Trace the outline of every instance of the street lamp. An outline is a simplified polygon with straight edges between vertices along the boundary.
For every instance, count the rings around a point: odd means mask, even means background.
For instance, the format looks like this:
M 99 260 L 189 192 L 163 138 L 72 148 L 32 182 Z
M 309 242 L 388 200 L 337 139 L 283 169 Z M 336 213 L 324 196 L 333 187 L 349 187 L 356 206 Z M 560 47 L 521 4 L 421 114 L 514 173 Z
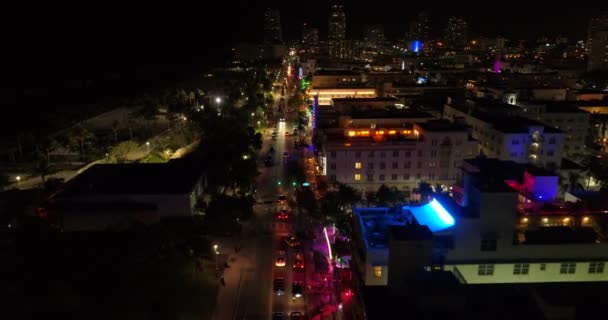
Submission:
M 16 176 L 17 183 L 18 187 L 20 185 L 21 177 L 20 176 Z
M 148 140 L 146 143 L 147 148 L 147 152 L 150 153 L 150 143 Z
M 216 276 L 220 275 L 219 274 L 219 271 L 218 256 L 219 255 L 218 246 L 219 245 L 215 244 L 214 243 L 213 248 L 215 252 L 215 256 L 216 270 Z

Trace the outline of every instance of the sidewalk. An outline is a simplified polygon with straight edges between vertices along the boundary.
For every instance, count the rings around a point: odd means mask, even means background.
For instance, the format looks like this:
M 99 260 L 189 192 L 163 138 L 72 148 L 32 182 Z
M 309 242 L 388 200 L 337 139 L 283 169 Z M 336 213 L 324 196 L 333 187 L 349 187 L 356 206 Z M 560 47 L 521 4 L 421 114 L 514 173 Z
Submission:
M 233 320 L 236 315 L 238 307 L 240 292 L 242 288 L 242 276 L 245 270 L 250 268 L 254 265 L 249 259 L 235 252 L 234 247 L 235 241 L 230 241 L 233 239 L 218 239 L 217 243 L 219 247 L 220 255 L 223 250 L 229 251 L 223 260 L 220 260 L 220 275 L 218 278 L 218 283 L 223 274 L 225 285 L 220 285 L 217 298 L 214 312 L 211 319 L 216 320 Z M 225 268 L 223 261 L 227 261 L 229 267 Z

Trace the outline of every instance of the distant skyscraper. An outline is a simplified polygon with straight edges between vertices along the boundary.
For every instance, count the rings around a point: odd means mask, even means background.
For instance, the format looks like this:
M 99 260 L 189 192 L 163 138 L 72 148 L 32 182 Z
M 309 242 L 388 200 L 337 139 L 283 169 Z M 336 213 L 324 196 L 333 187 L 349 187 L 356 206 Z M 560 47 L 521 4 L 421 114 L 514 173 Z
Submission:
M 605 12 L 600 15 L 593 17 L 590 21 L 588 31 L 587 47 L 589 48 L 588 70 L 601 69 L 608 69 L 608 12 Z
M 444 40 L 446 45 L 448 49 L 455 50 L 463 50 L 467 42 L 467 24 L 465 20 L 459 17 L 451 17 L 448 21 L 445 31 Z
M 318 29 L 312 27 L 306 23 L 303 24 L 302 35 L 302 44 L 304 48 L 307 52 L 316 52 L 318 47 L 319 43 Z
M 264 22 L 264 43 L 269 44 L 279 44 L 283 42 L 282 36 L 282 32 L 280 18 L 280 14 L 278 9 L 270 9 L 270 8 L 265 11 Z
M 368 45 L 373 47 L 377 47 L 383 44 L 384 40 L 384 28 L 381 24 L 378 24 L 374 25 L 366 25 L 364 28 L 364 32 L 363 39 Z
M 426 12 L 422 12 L 418 14 L 417 19 L 416 19 L 410 23 L 409 32 L 409 36 L 408 41 L 413 41 L 417 40 L 424 43 L 430 39 L 430 18 Z
M 346 39 L 346 17 L 343 6 L 338 4 L 333 4 L 330 8 L 328 35 L 329 53 L 332 58 L 341 59 L 345 59 L 350 58 L 350 52 L 352 52 L 350 45 Z
M 338 4 L 335 4 L 330 7 L 329 25 L 328 32 L 328 40 L 342 40 L 346 39 L 346 17 L 343 6 Z

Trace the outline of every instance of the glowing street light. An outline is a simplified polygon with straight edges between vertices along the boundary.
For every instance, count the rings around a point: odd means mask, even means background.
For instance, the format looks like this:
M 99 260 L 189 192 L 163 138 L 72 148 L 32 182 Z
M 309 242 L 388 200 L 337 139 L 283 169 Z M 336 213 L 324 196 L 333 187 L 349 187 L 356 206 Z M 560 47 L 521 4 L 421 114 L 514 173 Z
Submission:
M 17 185 L 20 185 L 21 177 L 20 176 L 16 176 Z
M 216 272 L 216 276 L 219 276 L 219 267 L 218 260 L 219 252 L 218 247 L 220 247 L 216 244 L 214 244 L 213 247 L 215 254 Z
M 147 152 L 150 153 L 150 143 L 148 140 L 146 143 L 147 148 Z

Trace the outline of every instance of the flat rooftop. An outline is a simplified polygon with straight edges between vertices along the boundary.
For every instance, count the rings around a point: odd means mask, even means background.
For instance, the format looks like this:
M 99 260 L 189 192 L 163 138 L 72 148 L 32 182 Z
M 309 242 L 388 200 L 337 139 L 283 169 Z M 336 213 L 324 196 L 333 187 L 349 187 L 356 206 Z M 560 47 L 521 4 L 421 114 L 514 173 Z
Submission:
M 313 76 L 337 76 L 341 75 L 356 76 L 360 76 L 362 72 L 356 72 L 351 70 L 343 69 L 338 70 L 336 69 L 322 69 L 317 71 L 316 71 Z
M 545 113 L 571 113 L 584 114 L 588 114 L 588 112 L 580 109 L 578 109 L 579 104 L 578 103 L 566 102 L 548 102 L 545 106 Z
M 537 121 L 516 115 L 510 116 L 491 114 L 492 113 L 476 110 L 469 114 L 475 118 L 492 125 L 493 128 L 504 133 L 528 133 L 531 126 L 537 126 L 542 127 L 545 133 L 563 133 L 563 131 L 554 128 Z M 466 107 L 450 105 L 450 107 L 454 108 L 464 113 L 469 113 Z
M 348 98 L 332 98 L 332 101 L 337 102 L 343 103 L 352 102 L 400 102 L 400 100 L 396 98 L 392 97 L 382 97 L 366 98 L 362 98 L 350 97 Z
M 64 190 L 58 197 L 65 197 L 89 195 L 104 194 L 174 194 L 189 193 L 202 174 L 202 168 L 197 169 L 182 161 L 171 162 L 159 164 L 153 163 L 113 164 L 96 164 L 68 182 Z
M 364 119 L 368 118 L 381 119 L 392 119 L 396 118 L 411 119 L 416 119 L 425 118 L 434 119 L 433 115 L 428 113 L 414 110 L 404 109 L 386 109 L 382 110 L 357 110 L 349 114 L 354 119 Z
M 388 248 L 389 234 L 393 231 L 393 236 L 399 239 L 424 239 L 428 237 L 430 232 L 438 232 L 451 228 L 456 222 L 454 218 L 437 199 L 433 199 L 432 201 L 426 204 L 418 206 L 407 206 L 392 208 L 384 207 L 362 208 L 355 208 L 353 211 L 358 218 L 362 229 L 362 237 L 364 240 L 366 248 L 370 249 L 377 248 Z M 427 228 L 418 228 L 423 225 Z M 418 227 L 411 227 L 412 224 Z
M 445 120 L 430 120 L 423 123 L 417 123 L 417 125 L 426 131 L 433 132 L 440 132 L 461 131 L 467 131 L 468 128 L 461 124 L 456 123 Z

